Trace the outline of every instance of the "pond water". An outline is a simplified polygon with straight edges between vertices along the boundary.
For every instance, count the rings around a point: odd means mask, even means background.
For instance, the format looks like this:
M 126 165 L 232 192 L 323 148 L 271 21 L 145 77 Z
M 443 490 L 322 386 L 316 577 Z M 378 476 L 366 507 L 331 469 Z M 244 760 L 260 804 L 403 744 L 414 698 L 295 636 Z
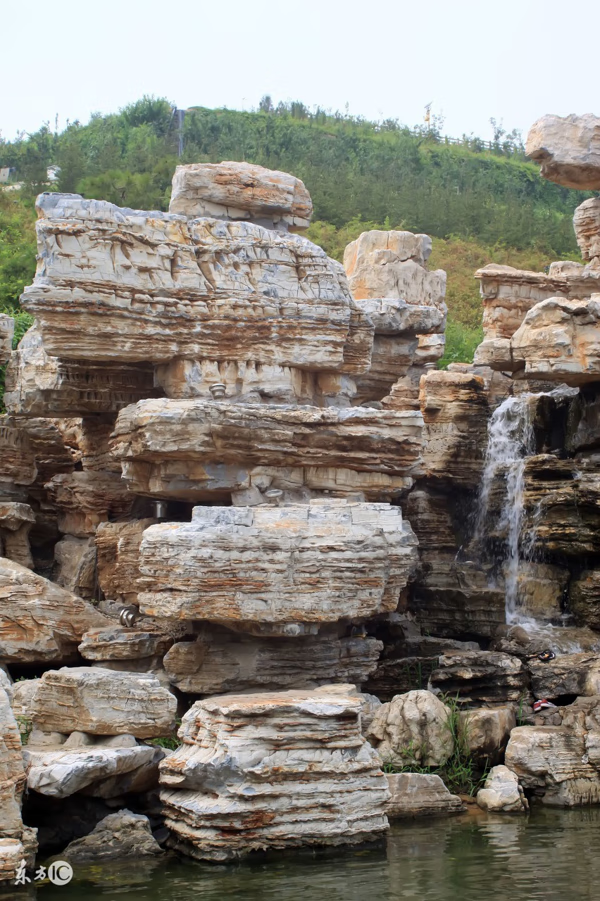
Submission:
M 442 820 L 397 822 L 381 845 L 368 850 L 282 853 L 227 865 L 201 864 L 174 858 L 158 863 L 134 863 L 75 868 L 75 877 L 69 885 L 62 887 L 39 883 L 21 896 L 16 889 L 11 897 L 89 901 L 115 899 L 119 901 L 225 901 L 257 899 L 264 901 L 384 901 L 388 899 L 430 899 L 434 901 L 478 901 L 505 898 L 515 901 L 600 899 L 600 808 L 565 811 L 537 807 L 529 816 L 473 814 Z

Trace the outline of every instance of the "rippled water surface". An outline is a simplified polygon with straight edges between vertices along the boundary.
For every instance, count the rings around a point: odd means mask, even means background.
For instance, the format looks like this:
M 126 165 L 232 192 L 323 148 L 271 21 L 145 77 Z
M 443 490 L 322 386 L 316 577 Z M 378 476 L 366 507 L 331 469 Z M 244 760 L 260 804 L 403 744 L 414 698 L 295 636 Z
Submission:
M 173 859 L 159 863 L 94 867 L 85 871 L 78 866 L 74 881 L 65 887 L 38 884 L 33 897 L 43 899 L 60 898 L 64 901 L 106 899 L 145 901 L 216 901 L 246 899 L 289 901 L 382 901 L 386 899 L 431 899 L 435 901 L 485 901 L 502 897 L 511 901 L 600 899 L 600 808 L 567 811 L 538 808 L 528 817 L 514 816 L 467 815 L 452 819 L 396 823 L 383 844 L 373 850 L 287 853 L 231 865 L 208 865 Z

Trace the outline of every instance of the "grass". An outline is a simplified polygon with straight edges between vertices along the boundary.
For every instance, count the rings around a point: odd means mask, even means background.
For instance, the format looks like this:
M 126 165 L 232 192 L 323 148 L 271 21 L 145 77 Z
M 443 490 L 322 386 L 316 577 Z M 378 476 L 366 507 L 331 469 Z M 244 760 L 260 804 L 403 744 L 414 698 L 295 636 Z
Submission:
M 147 740 L 147 744 L 148 744 L 170 750 L 176 750 L 180 747 L 181 743 L 175 736 L 169 736 L 165 737 L 159 737 Z
M 14 715 L 19 729 L 22 746 L 26 746 L 28 743 L 30 735 L 33 729 L 33 723 L 31 719 L 24 715 Z

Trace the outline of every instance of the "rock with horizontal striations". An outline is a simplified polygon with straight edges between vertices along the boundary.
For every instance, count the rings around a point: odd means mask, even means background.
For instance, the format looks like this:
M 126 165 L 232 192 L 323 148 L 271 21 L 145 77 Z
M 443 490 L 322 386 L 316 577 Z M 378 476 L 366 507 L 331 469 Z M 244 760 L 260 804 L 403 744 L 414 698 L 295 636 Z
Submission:
M 477 792 L 477 805 L 483 809 L 493 812 L 526 812 L 529 806 L 519 782 L 517 775 L 504 765 L 497 765 L 492 768 L 487 777 L 484 787 Z
M 161 796 L 172 847 L 198 859 L 225 860 L 245 855 L 252 851 L 301 846 L 354 844 L 377 839 L 389 827 L 384 810 L 389 797 L 386 778 L 380 770 L 380 758 L 360 734 L 361 698 L 347 694 L 348 685 L 311 690 L 220 696 L 197 702 L 184 717 L 178 734 L 184 744 L 161 763 Z
M 415 539 L 410 527 L 402 522 L 401 508 L 382 504 L 358 504 L 329 500 L 276 507 L 265 505 L 254 507 L 195 507 L 191 523 L 168 523 L 152 526 L 143 533 L 139 563 L 145 589 L 139 594 L 140 608 L 147 615 L 221 622 L 288 623 L 335 622 L 341 619 L 357 619 L 395 610 L 401 589 L 405 586 L 416 561 Z
M 377 748 L 384 762 L 398 765 L 443 766 L 448 760 L 454 751 L 454 740 L 450 725 L 450 709 L 431 692 L 426 690 L 414 690 L 402 695 L 395 696 L 391 702 L 384 704 L 377 710 L 367 733 L 367 737 L 373 746 Z
M 23 292 L 22 305 L 37 318 L 46 353 L 64 360 L 122 363 L 162 363 L 177 357 L 223 361 L 250 361 L 324 371 L 364 372 L 370 364 L 373 326 L 351 298 L 341 265 L 329 259 L 323 250 L 300 236 L 281 234 L 250 223 L 199 219 L 189 221 L 178 215 L 121 209 L 105 201 L 85 200 L 78 196 L 52 193 L 38 197 L 38 267 L 34 283 Z
M 13 712 L 8 694 L 4 688 L 0 686 L 0 883 L 9 880 L 14 880 L 18 868 L 24 858 L 28 866 L 32 866 L 37 848 L 36 830 L 24 826 L 21 813 L 22 796 L 26 785 L 26 776 L 19 728 Z
M 37 837 L 37 829 L 25 826 L 20 839 L 0 837 L 0 887 L 14 886 L 22 867 L 24 860 L 27 872 L 35 867 L 35 859 L 38 846 Z
M 139 566 L 140 548 L 143 532 L 151 525 L 156 523 L 156 519 L 147 518 L 119 523 L 104 522 L 98 525 L 95 537 L 97 552 L 97 565 L 98 583 L 106 598 L 122 600 L 126 604 L 138 603 L 139 580 L 140 576 Z
M 526 154 L 541 164 L 541 176 L 566 187 L 587 190 L 600 190 L 600 119 L 592 114 L 578 115 L 571 114 L 565 117 L 546 115 L 536 121 L 529 131 L 526 142 Z
M 62 360 L 46 354 L 39 329 L 34 325 L 25 335 L 11 357 L 6 372 L 5 406 L 9 413 L 37 416 L 73 416 L 116 412 L 123 407 L 142 399 L 160 396 L 160 389 L 155 387 L 153 367 L 146 362 L 132 363 L 121 362 L 117 365 L 105 362 Z
M 462 813 L 465 809 L 461 800 L 458 796 L 451 794 L 440 777 L 434 774 L 406 773 L 386 774 L 391 797 L 386 808 L 386 813 L 389 819 L 412 818 L 427 816 L 448 816 Z
M 200 217 L 235 220 L 245 219 L 265 226 L 294 231 L 308 227 L 312 213 L 312 201 L 309 193 L 301 180 L 287 173 L 244 162 L 225 161 L 218 163 L 201 163 L 177 166 L 173 180 L 169 212 L 185 216 L 189 219 Z
M 92 538 L 77 538 L 71 535 L 66 535 L 54 546 L 55 567 L 54 580 L 59 585 L 83 598 L 89 599 L 93 598 L 96 590 L 96 549 Z
M 92 740 L 75 747 L 67 747 L 68 741 L 61 744 L 39 744 L 32 740 L 23 751 L 27 770 L 27 784 L 29 789 L 52 798 L 63 799 L 79 792 L 96 797 L 113 798 L 137 791 L 142 792 L 155 788 L 158 782 L 158 766 L 164 755 L 163 749 L 133 742 L 126 747 L 112 747 L 101 740 L 96 742 Z
M 506 766 L 515 773 L 524 789 L 532 791 L 546 804 L 555 806 L 568 807 L 600 803 L 600 731 L 580 731 L 564 726 L 523 726 L 513 729 L 505 757 Z
M 91 833 L 70 843 L 60 854 L 63 858 L 73 863 L 89 862 L 96 864 L 103 861 L 141 857 L 145 858 L 159 855 L 164 852 L 153 836 L 148 817 L 123 809 L 116 813 L 110 814 L 98 823 Z
M 263 691 L 293 688 L 303 688 L 330 682 L 362 684 L 374 670 L 383 644 L 373 638 L 345 637 L 329 634 L 301 637 L 285 637 L 263 638 L 238 634 L 216 627 L 208 628 L 194 641 L 176 642 L 164 657 L 164 667 L 170 681 L 181 691 L 199 695 L 207 695 L 235 691 Z
M 21 679 L 12 686 L 11 692 L 12 696 L 11 703 L 15 716 L 31 720 L 31 706 L 40 681 L 37 677 L 33 679 Z
M 168 735 L 174 730 L 177 701 L 171 693 L 162 687 L 155 676 L 148 674 L 120 672 L 99 668 L 77 667 L 65 668 L 44 672 L 34 697 L 31 709 L 31 717 L 35 726 L 44 731 L 70 732 L 81 731 L 95 735 L 115 735 L 132 734 L 139 738 L 148 738 Z
M 0 365 L 4 365 L 9 359 L 11 354 L 14 331 L 15 318 L 0 312 Z
M 285 490 L 288 485 L 330 490 L 336 486 L 335 471 L 356 474 L 341 479 L 340 486 L 349 482 L 353 490 L 378 491 L 393 490 L 393 485 L 408 487 L 405 479 L 419 473 L 422 443 L 422 416 L 415 412 L 383 411 L 359 407 L 343 409 L 213 402 L 205 400 L 160 400 L 143 402 L 127 408 L 119 413 L 112 441 L 113 455 L 122 462 L 124 479 L 135 493 L 192 500 L 217 499 L 254 485 L 260 490 L 273 489 Z
M 585 694 L 588 675 L 590 671 L 598 661 L 598 653 L 594 651 L 557 655 L 554 659 L 544 662 L 534 658 L 529 662 L 528 667 L 531 674 L 531 684 L 534 697 L 539 699 L 544 698 L 556 700 L 564 696 Z
M 592 262 L 596 269 L 600 255 L 600 198 L 594 197 L 585 201 L 576 208 L 573 221 L 577 241 L 583 259 L 588 262 Z
M 90 630 L 84 634 L 82 642 L 79 647 L 79 651 L 83 659 L 97 661 L 120 660 L 130 660 L 164 655 L 169 649 L 173 643 L 173 638 L 158 631 L 145 631 L 143 620 L 138 628 L 129 628 L 118 625 L 114 625 L 107 628 L 95 629 Z
M 61 531 L 80 538 L 93 535 L 98 524 L 110 519 L 125 518 L 130 514 L 135 499 L 128 491 L 119 474 L 111 472 L 98 472 L 94 471 L 82 472 L 77 471 L 56 476 L 46 484 L 50 499 L 59 511 L 58 526 Z
M 521 660 L 506 653 L 487 651 L 449 651 L 439 657 L 439 667 L 431 674 L 430 683 L 433 690 L 455 698 L 458 703 L 472 706 L 478 703 L 495 704 L 520 701 L 523 695 L 527 693 L 528 674 Z
M 20 565 L 5 558 L 0 558 L 0 658 L 6 663 L 39 663 L 64 662 L 76 658 L 78 646 L 84 633 L 90 629 L 106 626 L 109 621 L 89 603 Z
M 485 707 L 468 709 L 460 713 L 460 727 L 465 747 L 474 761 L 489 765 L 497 764 L 503 759 L 506 746 L 513 728 L 517 725 L 516 718 L 516 705 L 489 708 Z
M 27 504 L 0 501 L 0 554 L 28 568 L 33 568 L 33 561 L 30 548 L 29 533 L 35 521 L 35 515 L 31 507 Z
M 520 616 L 529 617 L 540 622 L 559 622 L 562 615 L 562 604 L 565 591 L 569 578 L 569 571 L 565 568 L 549 564 L 526 562 L 520 562 L 517 578 L 517 607 Z
M 595 630 L 600 632 L 600 569 L 585 569 L 576 578 L 572 579 L 569 585 L 569 607 L 579 625 L 586 625 Z

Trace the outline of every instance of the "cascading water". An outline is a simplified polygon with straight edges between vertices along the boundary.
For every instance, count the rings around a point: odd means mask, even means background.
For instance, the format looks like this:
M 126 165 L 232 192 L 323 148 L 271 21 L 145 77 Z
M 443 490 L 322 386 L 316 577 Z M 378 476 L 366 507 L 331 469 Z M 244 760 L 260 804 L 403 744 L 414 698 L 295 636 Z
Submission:
M 517 585 L 520 555 L 519 549 L 523 510 L 523 493 L 525 460 L 535 451 L 530 399 L 535 395 L 523 394 L 516 397 L 508 397 L 493 413 L 488 426 L 488 439 L 475 532 L 475 538 L 479 544 L 482 540 L 489 506 L 490 494 L 495 477 L 500 469 L 505 472 L 506 484 L 506 493 L 500 516 L 500 528 L 507 531 L 507 561 L 505 569 L 505 599 L 507 624 L 517 620 Z

